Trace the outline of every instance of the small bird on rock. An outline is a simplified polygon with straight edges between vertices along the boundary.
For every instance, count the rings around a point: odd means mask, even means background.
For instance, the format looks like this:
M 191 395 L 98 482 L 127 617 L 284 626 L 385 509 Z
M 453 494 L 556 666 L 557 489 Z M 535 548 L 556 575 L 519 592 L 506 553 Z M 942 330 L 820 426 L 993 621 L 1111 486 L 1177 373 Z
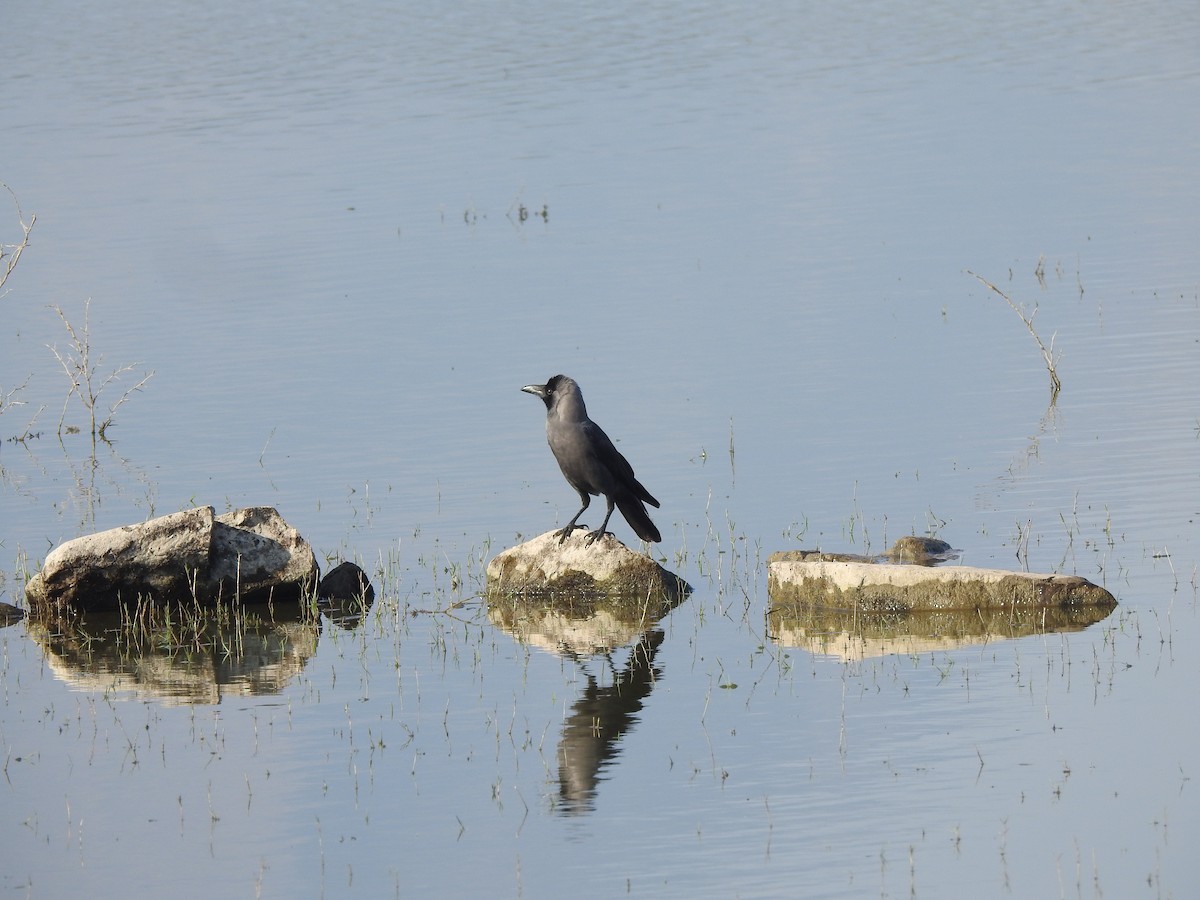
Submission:
M 632 467 L 601 428 L 588 417 L 580 388 L 573 379 L 561 374 L 552 377 L 544 384 L 525 385 L 521 390 L 541 397 L 547 409 L 546 430 L 548 443 L 566 479 L 579 494 L 583 505 L 568 524 L 557 532 L 561 544 L 576 529 L 579 518 L 589 506 L 593 495 L 604 495 L 607 502 L 607 513 L 600 527 L 587 535 L 586 539 L 590 544 L 604 535 L 615 506 L 641 539 L 650 542 L 661 542 L 661 535 L 649 517 L 643 502 L 659 508 L 659 503 L 636 478 Z

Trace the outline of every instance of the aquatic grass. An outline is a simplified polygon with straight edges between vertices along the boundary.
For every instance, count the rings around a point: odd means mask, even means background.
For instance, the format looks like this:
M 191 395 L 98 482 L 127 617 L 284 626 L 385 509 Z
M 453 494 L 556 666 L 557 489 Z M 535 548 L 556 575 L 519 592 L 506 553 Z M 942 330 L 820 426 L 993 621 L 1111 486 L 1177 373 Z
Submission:
M 852 505 L 852 511 L 843 525 L 843 536 L 852 547 L 857 543 L 860 535 L 863 545 L 863 554 L 870 555 L 871 544 L 872 544 L 866 521 L 857 496 L 858 484 L 857 480 L 853 484 Z
M 783 540 L 790 541 L 803 542 L 806 538 L 809 528 L 809 524 L 807 517 L 803 517 L 801 521 L 795 521 L 783 530 L 782 535 Z

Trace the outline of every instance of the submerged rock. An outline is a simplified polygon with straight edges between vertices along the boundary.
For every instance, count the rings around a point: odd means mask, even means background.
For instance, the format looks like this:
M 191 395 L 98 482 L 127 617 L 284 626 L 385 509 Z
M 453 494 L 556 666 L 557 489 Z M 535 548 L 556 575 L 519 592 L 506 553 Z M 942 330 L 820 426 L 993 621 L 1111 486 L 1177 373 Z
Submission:
M 890 561 L 898 563 L 909 563 L 919 565 L 933 565 L 957 557 L 958 553 L 945 541 L 934 538 L 910 535 L 899 538 L 884 555 Z
M 820 558 L 828 561 L 874 563 L 894 563 L 933 566 L 958 557 L 959 552 L 943 540 L 927 537 L 905 536 L 900 538 L 888 549 L 881 554 L 871 555 L 800 550 L 794 551 L 782 551 L 772 555 L 771 560 L 803 560 Z
M 0 627 L 5 627 L 23 621 L 25 614 L 25 610 L 5 602 L 0 602 Z
M 667 571 L 651 558 L 628 548 L 610 533 L 592 543 L 587 540 L 587 532 L 580 529 L 560 544 L 557 531 L 548 532 L 500 553 L 489 562 L 487 572 L 489 594 L 569 594 L 583 596 L 625 597 L 641 601 L 679 598 L 690 592 L 690 587 L 678 576 Z
M 212 507 L 200 507 L 86 536 L 62 544 L 47 556 L 44 566 L 26 585 L 26 597 L 34 613 L 103 610 L 147 600 L 154 602 L 189 602 L 207 606 L 238 597 L 243 603 L 271 599 L 296 599 L 314 586 L 319 569 L 311 547 L 272 507 L 252 507 L 216 516 Z
M 373 602 L 375 595 L 374 589 L 366 573 L 355 563 L 346 561 L 341 563 L 320 579 L 317 589 L 317 596 L 320 601 L 341 601 L 358 599 L 369 603 Z
M 805 608 L 853 610 L 860 613 L 932 610 L 1001 610 L 1087 606 L 1113 608 L 1118 604 L 1110 592 L 1079 576 L 1018 572 L 962 566 L 933 567 L 853 561 L 831 554 L 807 551 L 791 551 L 773 554 L 768 560 L 768 590 L 773 605 L 788 604 Z
M 365 571 L 354 562 L 344 561 L 320 579 L 316 590 L 318 607 L 334 624 L 347 629 L 356 628 L 370 610 L 375 598 L 375 591 Z

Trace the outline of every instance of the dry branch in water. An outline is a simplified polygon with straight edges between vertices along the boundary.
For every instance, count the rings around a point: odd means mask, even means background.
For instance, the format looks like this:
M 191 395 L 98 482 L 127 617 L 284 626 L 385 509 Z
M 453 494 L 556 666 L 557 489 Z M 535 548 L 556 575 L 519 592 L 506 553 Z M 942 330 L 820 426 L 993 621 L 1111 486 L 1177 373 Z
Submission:
M 1053 351 L 1053 344 L 1054 336 L 1052 335 L 1049 349 L 1043 342 L 1033 326 L 1033 315 L 1027 314 L 1022 306 L 1016 303 L 1006 294 L 995 285 L 974 272 L 970 270 L 966 270 L 968 274 L 975 278 L 988 288 L 1000 296 L 1020 318 L 1037 344 L 1041 352 L 1051 380 L 1051 389 L 1052 397 L 1056 397 L 1061 387 L 1061 382 L 1056 371 L 1056 362 Z
M 0 182 L 1 186 L 12 196 L 23 235 L 19 243 L 13 244 L 0 244 L 0 259 L 3 263 L 0 273 L 0 300 L 12 289 L 5 290 L 4 286 L 29 243 L 29 237 L 36 220 L 36 215 L 31 216 L 30 220 L 26 223 L 18 200 L 15 194 L 7 184 Z M 29 381 L 28 375 L 24 382 L 17 387 L 7 390 L 0 384 L 0 413 L 11 407 L 23 405 L 24 401 L 17 399 L 18 395 L 25 389 Z M 28 425 L 25 434 L 29 432 Z
M 0 182 L 0 186 L 7 190 L 12 197 L 17 210 L 18 219 L 23 232 L 22 240 L 16 244 L 0 245 L 0 260 L 6 260 L 3 269 L 0 273 L 0 298 L 8 293 L 3 288 L 9 276 L 15 268 L 22 254 L 28 245 L 29 237 L 36 220 L 36 215 L 31 216 L 30 220 L 26 224 L 18 201 L 15 194 L 7 184 Z
M 117 368 L 102 379 L 98 379 L 99 360 L 93 363 L 91 357 L 89 322 L 90 299 L 85 301 L 83 326 L 78 331 L 58 305 L 51 307 L 61 319 L 71 338 L 70 348 L 62 352 L 54 345 L 48 346 L 62 367 L 71 385 L 65 401 L 57 432 L 61 435 L 71 396 L 77 396 L 89 414 L 93 439 L 98 436 L 105 440 L 105 431 L 112 422 L 117 409 L 127 401 L 133 393 L 140 390 L 153 375 L 152 371 L 146 374 L 109 407 L 106 417 L 98 424 L 96 409 L 101 394 L 124 374 L 133 370 L 133 364 Z

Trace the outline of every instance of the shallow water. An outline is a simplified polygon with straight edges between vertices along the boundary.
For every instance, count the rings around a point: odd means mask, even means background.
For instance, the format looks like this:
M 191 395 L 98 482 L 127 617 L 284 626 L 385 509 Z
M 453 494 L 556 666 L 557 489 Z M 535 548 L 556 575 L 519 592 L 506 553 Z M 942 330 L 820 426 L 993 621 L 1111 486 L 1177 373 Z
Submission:
M 134 885 L 179 896 L 233 894 L 607 896 L 1187 896 L 1200 873 L 1190 849 L 1200 835 L 1192 782 L 1200 467 L 1200 272 L 1196 264 L 1200 14 L 1187 3 L 1081 7 L 860 4 L 844 11 L 756 6 L 462 7 L 455 13 L 372 4 L 238 8 L 218 1 L 195 9 L 143 3 L 95 12 L 47 4 L 10 10 L 2 35 L 4 180 L 38 222 L 1 305 L 0 386 L 26 404 L 0 413 L 0 592 L 20 604 L 22 574 L 72 536 L 192 506 L 276 505 L 324 557 L 355 557 L 375 576 L 379 600 L 357 628 L 326 621 L 262 639 L 260 668 L 231 653 L 159 655 L 124 670 L 95 648 L 69 661 L 23 624 L 0 629 L 3 887 L 20 896 L 119 895 Z M 476 598 L 485 561 L 501 548 L 568 520 L 576 504 L 542 440 L 542 408 L 518 388 L 566 371 L 661 503 L 658 554 L 696 590 L 657 624 L 641 650 L 564 654 L 557 638 L 506 628 Z M 900 535 L 930 531 L 953 543 L 968 564 L 1076 572 L 1108 586 L 1122 605 L 1088 629 L 874 655 L 829 654 L 768 631 L 765 557 L 779 548 L 879 551 Z M 69 387 L 47 345 L 67 346 L 54 304 L 78 324 L 87 298 L 98 374 L 133 365 L 107 402 L 151 369 L 154 377 L 116 413 L 109 444 L 55 431 Z M 1057 359 L 1063 390 L 1053 399 L 1038 348 L 1016 314 L 967 272 L 978 272 L 1024 306 Z M 15 207 L 0 204 L 0 241 L 20 239 Z M 74 399 L 64 423 L 87 425 Z

